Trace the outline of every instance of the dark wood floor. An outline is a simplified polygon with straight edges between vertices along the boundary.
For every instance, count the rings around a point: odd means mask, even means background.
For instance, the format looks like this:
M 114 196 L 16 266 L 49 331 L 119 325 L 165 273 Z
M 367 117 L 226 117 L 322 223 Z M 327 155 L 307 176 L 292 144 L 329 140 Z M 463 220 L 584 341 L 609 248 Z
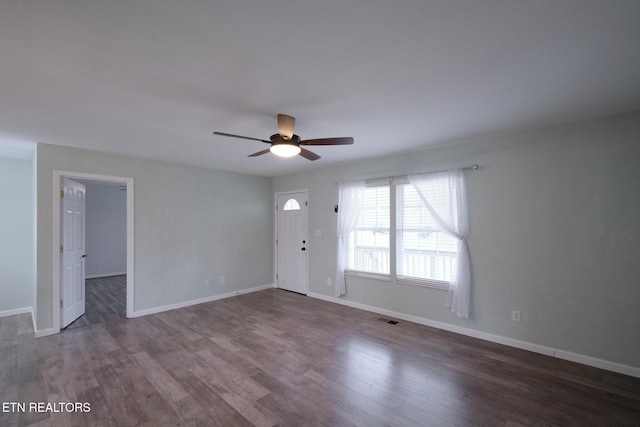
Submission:
M 85 284 L 85 314 L 67 326 L 66 330 L 80 327 L 98 324 L 126 318 L 126 275 L 121 275 L 102 278 L 86 279 Z
M 279 290 L 273 289 L 134 319 L 109 321 L 72 329 L 58 335 L 34 339 L 29 314 L 0 318 L 0 399 L 4 402 L 90 402 L 90 413 L 0 413 L 0 425 L 81 426 L 85 425 L 204 426 L 387 426 L 595 426 L 640 425 L 640 380 L 402 321 L 395 325 L 380 320 L 378 315 Z

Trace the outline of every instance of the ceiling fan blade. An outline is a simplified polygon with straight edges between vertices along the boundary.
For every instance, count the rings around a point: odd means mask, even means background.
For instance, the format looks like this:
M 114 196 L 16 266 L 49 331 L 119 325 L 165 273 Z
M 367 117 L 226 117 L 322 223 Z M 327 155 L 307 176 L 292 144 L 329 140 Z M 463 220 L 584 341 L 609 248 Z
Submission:
M 329 138 L 315 139 L 300 141 L 300 145 L 349 145 L 354 143 L 354 139 L 351 137 L 340 137 L 338 138 Z
M 270 149 L 268 148 L 264 150 L 248 155 L 247 157 L 256 157 L 270 152 Z
M 213 132 L 213 134 L 223 136 L 237 138 L 258 141 L 271 144 L 271 141 L 255 138 L 244 136 L 226 133 L 220 132 Z
M 300 151 L 299 155 L 311 161 L 313 161 L 321 158 L 321 156 L 320 156 L 315 153 L 310 151 L 303 148 L 301 148 L 301 153 Z
M 286 140 L 291 140 L 294 134 L 295 118 L 284 114 L 277 114 L 278 126 L 278 133 Z

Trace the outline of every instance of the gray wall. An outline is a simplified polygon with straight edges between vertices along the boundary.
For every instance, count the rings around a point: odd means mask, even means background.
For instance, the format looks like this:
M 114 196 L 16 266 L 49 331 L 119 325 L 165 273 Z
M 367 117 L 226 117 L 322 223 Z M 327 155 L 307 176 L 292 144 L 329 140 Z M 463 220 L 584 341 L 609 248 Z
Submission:
M 86 250 L 87 256 L 85 266 L 85 277 L 102 277 L 126 273 L 126 191 L 121 190 L 119 185 L 96 184 L 80 180 L 75 180 L 85 184 L 86 190 Z
M 37 155 L 38 232 L 37 237 L 38 270 L 37 287 L 37 330 L 44 330 L 53 326 L 52 298 L 52 223 L 53 169 L 133 178 L 135 203 L 135 311 L 177 303 L 272 283 L 273 271 L 272 249 L 273 225 L 271 179 L 101 153 L 90 151 L 38 144 Z M 211 279 L 211 286 L 202 286 L 206 277 Z M 220 284 L 220 275 L 226 275 L 225 285 Z
M 327 286 L 327 277 L 333 278 L 336 264 L 336 215 L 333 209 L 338 200 L 335 182 L 420 172 L 478 163 L 482 169 L 468 173 L 470 216 L 470 245 L 473 278 L 471 316 L 469 320 L 458 319 L 444 308 L 446 291 L 355 277 L 347 277 L 347 300 L 423 318 L 632 366 L 640 367 L 640 211 L 640 112 L 593 121 L 495 137 L 482 137 L 416 153 L 351 163 L 275 178 L 273 192 L 304 188 L 309 190 L 309 230 L 322 229 L 321 237 L 310 233 L 309 256 L 309 292 L 333 296 L 333 286 Z M 511 321 L 511 310 L 521 310 L 522 322 Z
M 33 306 L 34 286 L 34 219 L 33 160 L 5 158 L 0 157 L 0 312 Z

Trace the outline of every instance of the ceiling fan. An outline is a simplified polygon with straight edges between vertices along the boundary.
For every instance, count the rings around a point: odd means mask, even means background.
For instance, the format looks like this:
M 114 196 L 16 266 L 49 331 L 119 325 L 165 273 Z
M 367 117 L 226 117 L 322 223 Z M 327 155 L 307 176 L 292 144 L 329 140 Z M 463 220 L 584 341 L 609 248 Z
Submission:
M 216 135 L 259 141 L 270 144 L 269 148 L 249 155 L 248 157 L 256 157 L 271 152 L 281 157 L 290 157 L 299 155 L 309 160 L 314 161 L 322 157 L 313 152 L 301 147 L 306 145 L 310 146 L 331 145 L 348 145 L 353 144 L 354 140 L 352 137 L 326 138 L 305 140 L 301 140 L 299 136 L 293 133 L 295 124 L 295 118 L 284 114 L 277 114 L 278 129 L 278 133 L 270 136 L 270 140 L 261 139 L 238 135 L 220 132 L 212 132 Z

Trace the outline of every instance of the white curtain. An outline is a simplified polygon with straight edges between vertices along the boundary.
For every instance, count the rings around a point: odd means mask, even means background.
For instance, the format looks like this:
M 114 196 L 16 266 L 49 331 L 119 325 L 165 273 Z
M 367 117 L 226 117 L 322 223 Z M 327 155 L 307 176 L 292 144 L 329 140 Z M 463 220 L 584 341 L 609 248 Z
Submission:
M 338 297 L 346 293 L 345 277 L 346 257 L 345 239 L 355 226 L 357 222 L 362 208 L 365 185 L 364 181 L 344 183 L 339 185 L 338 213 L 337 224 L 337 235 L 338 239 L 337 246 L 337 268 L 336 277 L 335 296 Z
M 469 233 L 467 197 L 463 171 L 459 169 L 454 169 L 442 172 L 408 176 L 409 180 L 416 190 L 429 211 L 441 229 L 448 234 L 458 239 L 457 272 L 454 279 L 450 284 L 445 305 L 460 318 L 468 318 L 469 314 L 471 279 L 469 251 L 466 239 Z

